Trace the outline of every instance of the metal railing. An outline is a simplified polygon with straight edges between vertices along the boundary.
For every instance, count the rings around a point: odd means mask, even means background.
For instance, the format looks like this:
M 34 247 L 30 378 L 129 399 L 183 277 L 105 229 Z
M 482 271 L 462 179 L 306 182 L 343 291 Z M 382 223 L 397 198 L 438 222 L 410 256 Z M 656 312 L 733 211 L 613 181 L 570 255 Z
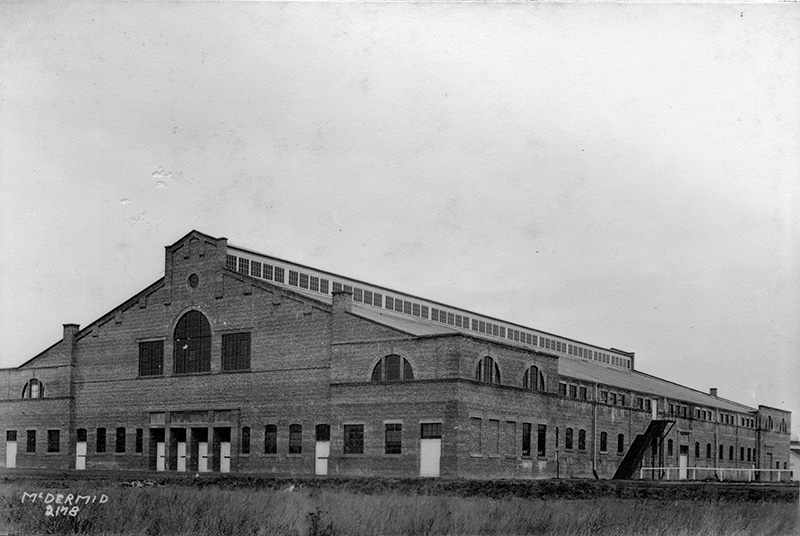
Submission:
M 700 480 L 713 479 L 723 481 L 745 481 L 750 482 L 757 479 L 762 482 L 769 481 L 781 481 L 782 474 L 791 480 L 792 471 L 788 469 L 758 469 L 753 467 L 749 468 L 693 467 L 641 467 L 639 475 L 640 479 L 644 479 L 647 474 L 651 479 L 670 480 Z

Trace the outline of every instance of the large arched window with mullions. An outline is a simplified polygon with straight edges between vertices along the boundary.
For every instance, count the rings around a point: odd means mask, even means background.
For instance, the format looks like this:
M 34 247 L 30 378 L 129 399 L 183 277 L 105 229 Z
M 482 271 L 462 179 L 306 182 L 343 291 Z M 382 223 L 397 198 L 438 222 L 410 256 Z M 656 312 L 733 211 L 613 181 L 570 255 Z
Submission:
M 526 369 L 523 381 L 523 388 L 533 390 L 545 390 L 545 384 L 544 375 L 538 367 L 534 365 Z
M 209 322 L 201 312 L 194 310 L 188 312 L 179 320 L 174 333 L 174 372 L 178 374 L 183 373 L 209 372 L 211 361 L 211 328 Z
M 414 379 L 413 371 L 411 366 L 407 359 L 395 354 L 391 354 L 386 356 L 376 363 L 373 369 L 371 381 L 389 381 L 412 380 Z
M 497 363 L 489 356 L 484 356 L 479 362 L 476 369 L 476 380 L 483 382 L 496 384 L 500 384 L 500 372 Z

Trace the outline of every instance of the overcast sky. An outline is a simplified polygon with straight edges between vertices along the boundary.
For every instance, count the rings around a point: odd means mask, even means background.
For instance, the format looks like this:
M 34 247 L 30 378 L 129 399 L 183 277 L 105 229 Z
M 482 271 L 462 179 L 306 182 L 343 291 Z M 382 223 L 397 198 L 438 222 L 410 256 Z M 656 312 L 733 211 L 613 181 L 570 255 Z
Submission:
M 193 229 L 229 239 L 230 243 L 594 344 L 634 351 L 639 370 L 754 406 L 760 403 L 794 411 L 793 434 L 800 432 L 800 15 L 797 5 L 694 5 L 130 3 L 0 3 L 0 366 L 17 366 L 61 338 L 62 323 L 87 325 L 163 275 L 163 248 Z

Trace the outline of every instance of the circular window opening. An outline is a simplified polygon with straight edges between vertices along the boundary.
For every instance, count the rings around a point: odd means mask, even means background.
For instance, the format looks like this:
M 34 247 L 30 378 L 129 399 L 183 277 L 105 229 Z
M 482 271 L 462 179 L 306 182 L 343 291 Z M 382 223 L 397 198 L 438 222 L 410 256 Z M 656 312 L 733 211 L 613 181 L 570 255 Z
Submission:
M 196 288 L 199 282 L 199 278 L 197 274 L 191 274 L 188 279 L 188 283 L 192 288 Z

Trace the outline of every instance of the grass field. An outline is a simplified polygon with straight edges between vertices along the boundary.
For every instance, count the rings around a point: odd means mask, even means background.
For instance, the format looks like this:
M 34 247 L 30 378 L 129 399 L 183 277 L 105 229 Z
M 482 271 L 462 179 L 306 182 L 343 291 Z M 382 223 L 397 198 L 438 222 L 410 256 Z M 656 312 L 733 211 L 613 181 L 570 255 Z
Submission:
M 371 492 L 326 487 L 282 484 L 274 487 L 239 485 L 227 488 L 215 482 L 198 485 L 177 484 L 129 487 L 113 482 L 70 481 L 49 483 L 6 481 L 0 490 L 0 534 L 232 535 L 295 535 L 302 536 L 530 534 L 563 535 L 793 535 L 798 533 L 798 506 L 796 500 L 700 500 L 598 496 L 594 498 L 552 499 L 509 497 L 503 499 L 453 494 L 421 494 L 405 490 L 401 493 L 387 489 Z M 45 516 L 46 504 L 22 495 L 34 491 L 108 497 L 108 502 L 83 505 L 77 515 Z

